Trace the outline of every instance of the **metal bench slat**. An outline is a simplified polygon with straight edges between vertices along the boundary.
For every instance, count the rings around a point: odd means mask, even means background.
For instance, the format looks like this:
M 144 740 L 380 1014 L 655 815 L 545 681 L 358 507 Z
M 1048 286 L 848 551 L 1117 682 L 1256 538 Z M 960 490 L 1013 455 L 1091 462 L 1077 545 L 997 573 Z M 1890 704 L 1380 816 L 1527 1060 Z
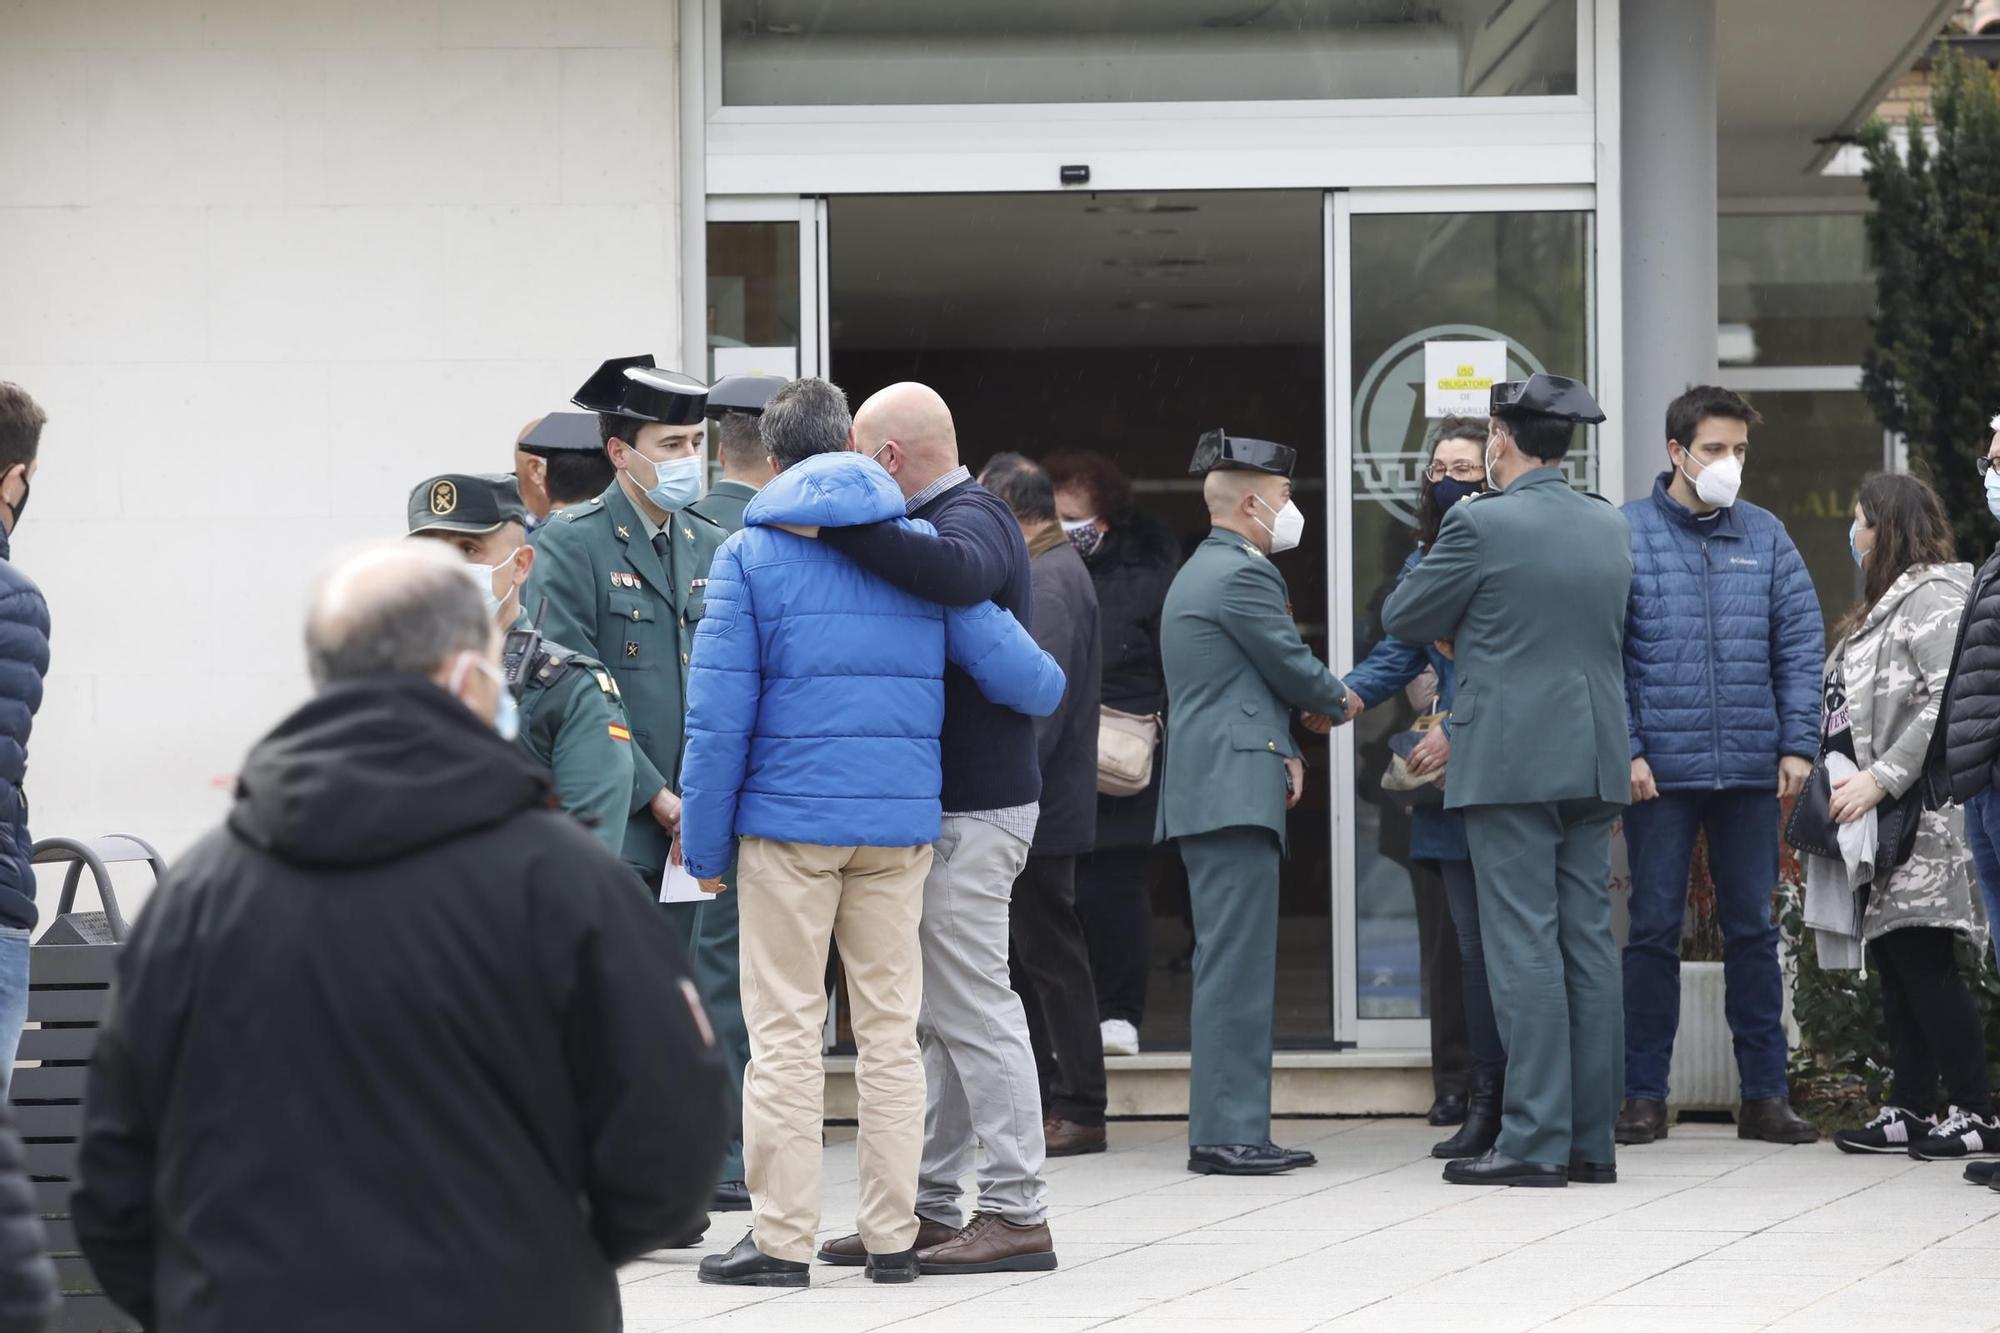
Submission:
M 119 946 L 114 944 L 80 945 L 37 945 L 30 949 L 30 986 L 43 984 L 66 985 L 109 984 L 114 976 Z
M 30 1176 L 50 1180 L 72 1181 L 76 1179 L 78 1145 L 74 1142 L 62 1143 L 30 1143 L 25 1145 L 27 1171 Z
M 109 1007 L 110 990 L 105 985 L 75 988 L 30 987 L 28 1019 L 35 1022 L 96 1024 L 101 1022 Z
M 31 1028 L 23 1031 L 17 1059 L 21 1061 L 88 1061 L 98 1042 L 101 1029 L 93 1027 L 75 1028 Z
M 35 1068 L 15 1068 L 10 1087 L 10 1100 L 16 1103 L 42 1101 L 77 1101 L 83 1096 L 88 1070 L 84 1065 L 46 1065 Z

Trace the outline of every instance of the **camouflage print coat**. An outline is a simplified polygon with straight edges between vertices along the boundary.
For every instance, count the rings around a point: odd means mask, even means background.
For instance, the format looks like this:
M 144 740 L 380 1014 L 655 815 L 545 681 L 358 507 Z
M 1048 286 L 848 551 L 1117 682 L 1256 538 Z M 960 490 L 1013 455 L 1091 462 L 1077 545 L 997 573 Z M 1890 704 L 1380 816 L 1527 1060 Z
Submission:
M 1861 625 L 1828 654 L 1828 678 L 1838 677 L 1848 698 L 1857 763 L 1892 797 L 1901 797 L 1919 778 L 1939 716 L 1960 620 L 1972 584 L 1970 564 L 1921 565 L 1906 572 L 1869 611 Z M 1910 926 L 1945 927 L 1983 938 L 1984 934 L 1971 879 L 1971 859 L 1960 809 L 1923 814 L 1913 855 L 1904 865 L 1879 873 L 1870 891 L 1862 922 L 1862 938 L 1870 941 L 1894 929 Z

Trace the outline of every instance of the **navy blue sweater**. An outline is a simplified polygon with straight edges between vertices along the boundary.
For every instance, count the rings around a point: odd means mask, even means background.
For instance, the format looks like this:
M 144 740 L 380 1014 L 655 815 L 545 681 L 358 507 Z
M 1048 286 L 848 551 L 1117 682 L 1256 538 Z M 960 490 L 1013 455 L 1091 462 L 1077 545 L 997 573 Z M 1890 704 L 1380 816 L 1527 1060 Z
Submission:
M 1004 502 L 974 482 L 966 482 L 940 495 L 909 516 L 929 522 L 937 531 L 934 537 L 890 523 L 822 530 L 822 539 L 889 583 L 926 600 L 959 607 L 991 599 L 1025 625 L 1033 624 L 1030 564 L 1021 528 Z M 987 700 L 969 675 L 952 664 L 945 671 L 945 714 L 942 732 L 942 807 L 946 814 L 1009 808 L 1039 801 L 1041 785 L 1034 719 Z

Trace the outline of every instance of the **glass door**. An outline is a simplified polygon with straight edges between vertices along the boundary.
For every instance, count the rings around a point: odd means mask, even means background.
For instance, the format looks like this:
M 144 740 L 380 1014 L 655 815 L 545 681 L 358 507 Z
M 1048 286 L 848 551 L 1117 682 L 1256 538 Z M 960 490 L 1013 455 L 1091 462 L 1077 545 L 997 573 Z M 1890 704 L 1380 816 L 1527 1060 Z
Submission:
M 825 202 L 813 198 L 711 197 L 707 207 L 706 242 L 705 365 L 688 371 L 714 379 L 737 373 L 770 373 L 790 377 L 824 373 L 825 321 L 824 283 Z
M 1426 347 L 1442 343 L 1504 343 L 1503 373 L 1509 379 L 1544 370 L 1596 382 L 1591 192 L 1482 190 L 1457 192 L 1337 191 L 1327 203 L 1336 328 L 1330 342 L 1335 493 L 1329 515 L 1339 537 L 1334 585 L 1349 595 L 1334 605 L 1337 662 L 1358 663 L 1381 641 L 1380 611 L 1413 547 L 1419 479 L 1436 419 L 1426 414 Z M 1335 862 L 1352 876 L 1336 898 L 1334 950 L 1343 979 L 1337 996 L 1341 1036 L 1368 1046 L 1422 1047 L 1428 1038 L 1421 922 L 1445 922 L 1434 865 L 1412 855 L 1409 815 L 1380 790 L 1391 736 L 1409 726 L 1417 711 L 1401 696 L 1368 711 L 1352 726 L 1336 731 L 1333 770 L 1340 777 Z M 1574 485 L 1598 490 L 1597 431 L 1582 437 L 1567 467 Z M 1481 361 L 1469 347 L 1460 362 Z

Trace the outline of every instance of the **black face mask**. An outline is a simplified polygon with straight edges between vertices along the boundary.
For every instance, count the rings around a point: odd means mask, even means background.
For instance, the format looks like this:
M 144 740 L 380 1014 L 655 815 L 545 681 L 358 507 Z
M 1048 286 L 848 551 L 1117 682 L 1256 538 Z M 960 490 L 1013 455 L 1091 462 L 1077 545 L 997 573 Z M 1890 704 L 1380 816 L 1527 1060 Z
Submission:
M 24 470 L 22 475 L 23 487 L 20 500 L 12 505 L 0 498 L 0 506 L 5 506 L 10 512 L 9 533 L 17 527 L 28 503 L 31 492 L 31 484 Z
M 1462 500 L 1472 495 L 1482 493 L 1486 488 L 1484 482 L 1465 482 L 1447 476 L 1433 483 L 1432 490 L 1441 517 Z

